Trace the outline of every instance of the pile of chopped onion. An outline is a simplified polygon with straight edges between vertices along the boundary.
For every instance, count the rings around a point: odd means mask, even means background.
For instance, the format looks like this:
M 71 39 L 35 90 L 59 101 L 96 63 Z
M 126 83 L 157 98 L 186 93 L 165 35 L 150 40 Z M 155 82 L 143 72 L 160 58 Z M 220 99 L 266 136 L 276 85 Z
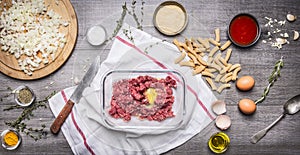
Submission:
M 62 20 L 61 16 L 52 10 L 48 10 L 48 8 L 45 4 L 43 0 L 24 0 L 20 1 L 12 1 L 12 6 L 7 10 L 4 8 L 2 13 L 0 17 L 0 37 L 1 51 L 6 52 L 13 55 L 18 61 L 19 66 L 23 72 L 29 75 L 32 75 L 33 71 L 39 67 L 41 63 L 48 64 L 51 59 L 54 60 L 57 50 L 64 47 L 67 41 L 65 36 L 66 35 L 58 31 L 61 25 L 68 26 L 68 22 Z

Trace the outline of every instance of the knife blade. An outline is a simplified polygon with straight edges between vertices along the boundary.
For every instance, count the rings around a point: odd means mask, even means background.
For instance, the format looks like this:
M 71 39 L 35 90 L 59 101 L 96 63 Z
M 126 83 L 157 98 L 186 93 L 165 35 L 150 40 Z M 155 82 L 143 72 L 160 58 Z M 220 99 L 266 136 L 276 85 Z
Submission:
M 100 67 L 100 58 L 101 57 L 97 56 L 86 73 L 83 78 L 80 82 L 68 101 L 67 102 L 54 121 L 51 126 L 50 129 L 53 134 L 57 134 L 70 113 L 71 113 L 74 103 L 79 103 L 80 98 L 81 99 L 84 89 L 90 85 L 97 73 Z

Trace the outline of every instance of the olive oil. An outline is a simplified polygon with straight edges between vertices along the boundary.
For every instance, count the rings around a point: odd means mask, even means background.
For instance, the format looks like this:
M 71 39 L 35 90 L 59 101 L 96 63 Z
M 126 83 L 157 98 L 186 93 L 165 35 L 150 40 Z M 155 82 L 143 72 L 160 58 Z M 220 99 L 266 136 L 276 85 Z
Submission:
M 230 143 L 230 139 L 229 138 L 226 134 L 222 132 L 219 132 L 211 136 L 208 142 L 208 145 L 212 152 L 213 151 L 215 153 L 222 153 L 226 151 Z

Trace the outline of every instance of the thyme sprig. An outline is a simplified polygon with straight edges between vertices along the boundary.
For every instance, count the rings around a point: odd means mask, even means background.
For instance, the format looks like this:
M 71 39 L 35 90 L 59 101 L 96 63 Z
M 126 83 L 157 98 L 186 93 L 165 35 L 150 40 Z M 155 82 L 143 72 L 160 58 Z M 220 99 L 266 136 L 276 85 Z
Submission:
M 117 35 L 123 25 L 124 20 L 127 13 L 126 1 L 123 6 L 122 4 L 122 13 L 120 19 L 116 21 L 117 23 L 117 25 L 113 32 L 112 36 L 107 40 L 105 41 L 111 40 Z
M 273 71 L 269 77 L 268 81 L 269 83 L 267 87 L 265 88 L 263 93 L 261 97 L 262 98 L 260 98 L 254 102 L 256 103 L 254 104 L 261 103 L 265 99 L 269 92 L 271 87 L 277 80 L 280 75 L 280 71 L 281 69 L 284 65 L 283 61 L 283 57 L 281 57 L 280 60 L 278 60 L 275 64 L 274 70 Z
M 147 55 L 148 54 L 148 50 L 154 46 L 159 45 L 157 44 L 162 43 L 166 41 L 164 38 L 163 40 L 159 41 L 149 45 L 149 46 L 144 49 L 144 51 Z
M 43 135 L 47 134 L 44 130 L 46 126 L 45 124 L 41 124 L 41 126 L 40 128 L 36 128 L 28 127 L 28 126 L 25 121 L 28 120 L 30 120 L 34 115 L 34 111 L 39 108 L 47 108 L 47 104 L 48 100 L 49 99 L 57 92 L 53 92 L 44 99 L 39 101 L 35 101 L 31 106 L 27 107 L 23 107 L 19 105 L 14 105 L 7 108 L 3 109 L 3 111 L 8 111 L 16 109 L 23 109 L 22 113 L 21 114 L 16 120 L 10 121 L 5 121 L 5 124 L 15 129 L 19 132 L 22 132 L 34 139 L 36 141 L 42 138 Z
M 134 19 L 137 25 L 137 28 L 141 30 L 143 30 L 142 24 L 143 20 L 143 18 L 140 19 L 142 20 L 139 20 L 138 15 L 137 17 L 135 9 L 136 7 L 136 0 L 132 0 L 131 7 L 131 11 L 127 9 L 128 14 L 132 16 Z M 142 1 L 141 11 L 141 15 L 143 16 L 144 15 L 143 11 L 145 2 L 142 0 L 141 3 Z
M 145 2 L 142 0 L 141 1 L 141 17 L 140 21 L 136 13 L 136 5 L 137 1 L 136 0 L 132 0 L 131 5 L 131 9 L 130 11 L 127 7 L 127 3 L 125 2 L 123 6 L 122 4 L 122 10 L 121 17 L 116 21 L 117 23 L 117 25 L 114 30 L 111 36 L 106 41 L 112 40 L 118 33 L 122 27 L 124 22 L 125 16 L 126 18 L 127 13 L 132 16 L 136 23 L 138 29 L 143 30 L 142 24 L 143 22 L 144 10 L 144 6 Z M 123 31 L 123 33 L 127 33 L 125 32 Z
M 9 93 L 3 96 L 1 96 L 0 101 L 1 102 L 4 100 L 2 99 L 9 97 L 12 93 L 13 95 L 13 89 L 11 87 L 7 87 L 7 89 L 9 92 Z
M 132 35 L 132 33 L 130 28 L 129 26 L 129 30 L 125 29 L 123 29 L 123 32 L 128 39 L 134 44 L 134 39 Z

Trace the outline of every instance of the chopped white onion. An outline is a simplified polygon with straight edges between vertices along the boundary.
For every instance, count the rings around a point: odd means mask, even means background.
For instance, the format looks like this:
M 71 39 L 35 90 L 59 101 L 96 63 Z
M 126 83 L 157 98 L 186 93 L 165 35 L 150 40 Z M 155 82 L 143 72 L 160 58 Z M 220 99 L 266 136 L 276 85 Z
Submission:
M 29 0 L 27 1 L 12 1 L 12 6 L 7 10 L 4 8 L 2 13 L 0 17 L 0 44 L 2 45 L 1 50 L 10 54 L 14 55 L 18 62 L 20 67 L 26 74 L 31 75 L 34 70 L 39 67 L 41 63 L 47 64 L 49 63 L 48 56 L 52 55 L 50 59 L 54 60 L 58 48 L 62 48 L 65 46 L 66 42 L 65 34 L 59 32 L 60 26 L 68 26 L 70 23 L 63 21 L 61 16 L 52 10 L 48 10 L 48 8 L 45 4 L 43 0 Z M 37 55 L 40 51 L 42 58 L 39 58 Z

